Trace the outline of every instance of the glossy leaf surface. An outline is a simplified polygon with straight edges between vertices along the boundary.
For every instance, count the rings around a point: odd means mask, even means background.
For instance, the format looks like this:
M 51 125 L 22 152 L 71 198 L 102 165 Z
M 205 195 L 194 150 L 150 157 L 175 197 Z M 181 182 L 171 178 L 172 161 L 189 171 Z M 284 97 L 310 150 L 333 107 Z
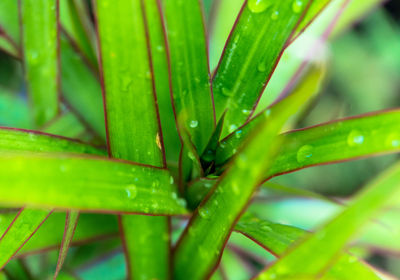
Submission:
M 24 244 L 35 232 L 40 226 L 50 213 L 50 211 L 44 210 L 32 210 L 30 209 L 26 210 L 22 209 L 21 210 L 7 229 L 3 234 L 0 239 L 0 269 L 2 269 L 7 263 L 18 251 Z
M 185 121 L 185 126 L 191 136 L 191 140 L 196 148 L 198 154 L 201 154 L 205 148 L 214 129 L 215 123 L 213 108 L 212 95 L 209 75 L 207 49 L 203 20 L 199 1 L 195 0 L 182 1 L 178 0 L 162 0 L 165 16 L 169 47 L 171 67 L 171 74 L 173 94 L 176 115 L 179 120 L 183 114 Z
M 250 0 L 243 6 L 240 16 L 234 29 L 229 38 L 223 54 L 213 79 L 214 98 L 217 118 L 221 117 L 222 113 L 227 110 L 223 135 L 224 136 L 241 126 L 249 117 L 260 95 L 270 78 L 287 44 L 292 37 L 294 32 L 311 2 L 318 6 L 321 1 L 280 1 L 276 2 L 266 0 L 260 1 Z
M 20 0 L 20 19 L 22 26 L 22 40 L 24 64 L 28 90 L 33 106 L 33 114 L 36 124 L 39 126 L 52 119 L 58 112 L 59 71 L 58 62 L 58 0 Z
M 167 170 L 109 160 L 105 158 L 59 155 L 50 155 L 3 153 L 1 156 L 0 203 L 8 205 L 27 205 L 39 207 L 47 207 L 75 209 L 87 211 L 139 213 L 161 215 L 184 214 L 186 211 L 182 201 L 177 198 L 175 186 L 171 182 L 170 176 Z
M 5 151 L 36 152 L 51 152 L 82 153 L 91 154 L 104 155 L 105 151 L 96 148 L 90 145 L 74 140 L 62 137 L 39 132 L 35 131 L 14 129 L 12 128 L 0 128 L 0 151 Z
M 219 179 L 211 191 L 211 195 L 197 208 L 175 249 L 175 279 L 186 279 L 190 277 L 194 279 L 202 279 L 211 273 L 218 262 L 227 239 L 234 225 L 259 184 L 264 172 L 267 171 L 278 151 L 281 140 L 277 135 L 279 131 L 287 120 L 298 108 L 302 101 L 298 96 L 290 101 L 285 100 L 281 102 L 277 109 L 277 114 L 271 114 L 271 118 L 265 118 L 259 125 L 230 165 L 225 173 Z
M 133 161 L 138 163 L 161 167 L 165 166 L 164 148 L 155 90 L 153 82 L 153 73 L 145 9 L 145 1 L 135 0 L 125 0 L 116 2 L 111 0 L 97 0 L 96 4 L 97 24 L 101 54 L 101 66 L 107 123 L 109 152 L 112 157 Z M 120 217 L 129 279 L 167 279 L 169 275 L 169 234 L 168 219 L 163 217 L 128 216 L 124 215 Z M 146 187 L 149 192 L 152 187 L 164 191 L 168 191 L 168 186 L 154 182 Z M 160 208 L 164 201 L 153 196 L 153 205 Z

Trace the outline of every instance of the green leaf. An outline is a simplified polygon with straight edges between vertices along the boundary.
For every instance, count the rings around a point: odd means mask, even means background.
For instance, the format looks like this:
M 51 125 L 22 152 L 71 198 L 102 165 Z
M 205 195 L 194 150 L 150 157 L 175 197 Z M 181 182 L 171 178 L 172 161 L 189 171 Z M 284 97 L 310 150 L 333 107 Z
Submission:
M 55 273 L 54 278 L 55 279 L 56 279 L 60 271 L 67 256 L 68 250 L 72 241 L 74 234 L 78 221 L 79 216 L 79 212 L 75 211 L 68 211 L 66 215 L 65 228 L 63 239 L 59 253 L 59 256 Z
M 60 0 L 60 21 L 63 27 L 84 54 L 86 58 L 90 61 L 91 65 L 97 68 L 97 58 L 95 53 L 95 49 L 92 41 L 90 40 L 94 38 L 94 30 L 91 22 L 89 16 L 87 8 L 85 1 L 74 0 L 70 0 L 66 1 Z
M 62 137 L 39 132 L 35 131 L 15 129 L 13 128 L 0 128 L 0 151 L 27 152 L 49 152 L 84 153 L 89 154 L 104 155 L 105 151 L 97 149 L 90 145 L 74 140 Z
M 207 48 L 202 13 L 199 1 L 195 0 L 179 1 L 181 0 L 162 0 L 165 16 L 169 47 L 172 87 L 175 110 L 177 118 L 187 120 L 184 125 L 191 136 L 191 141 L 197 149 L 197 153 L 201 154 L 204 150 L 214 130 L 215 125 L 215 121 L 208 65 Z
M 400 120 L 400 110 L 392 110 L 394 111 L 380 112 L 372 114 L 362 115 L 346 119 L 331 122 L 303 129 L 296 130 L 283 134 L 286 142 L 284 151 L 282 151 L 265 177 L 273 176 L 320 164 L 325 164 L 343 161 L 378 154 L 399 152 L 400 146 L 400 135 L 396 129 Z M 220 155 L 224 154 L 222 149 Z
M 75 115 L 71 112 L 67 112 L 61 115 L 60 115 L 45 125 L 42 129 L 42 131 L 55 135 L 61 135 L 65 137 L 77 138 L 86 132 L 86 129 Z
M 18 5 L 17 1 L 13 0 L 4 0 L 0 2 L 0 28 L 3 34 L 5 34 L 8 39 L 15 47 L 17 49 L 20 42 L 20 28 L 18 22 Z
M 208 276 L 217 264 L 226 241 L 235 223 L 240 216 L 260 182 L 263 176 L 268 169 L 277 153 L 282 139 L 277 134 L 291 115 L 295 113 L 302 101 L 300 96 L 296 98 L 282 101 L 276 109 L 277 113 L 265 118 L 259 124 L 252 135 L 226 171 L 220 178 L 205 201 L 197 208 L 175 249 L 174 259 L 175 263 L 174 272 L 175 279 L 202 279 Z
M 153 81 L 153 73 L 146 18 L 144 7 L 144 1 L 122 1 L 98 0 L 96 10 L 101 56 L 108 134 L 108 145 L 111 156 L 154 166 L 165 166 L 164 148 Z M 169 222 L 167 218 L 159 217 L 128 216 L 124 214 L 121 218 L 121 229 L 123 236 L 129 279 L 166 279 L 170 276 L 169 257 Z M 155 197 L 153 200 L 155 205 L 164 203 Z M 162 184 L 153 186 L 163 191 L 164 187 Z
M 36 154 L 2 153 L 0 165 L 0 203 L 4 205 L 27 205 L 37 207 L 49 207 L 67 209 L 75 209 L 85 211 L 95 211 L 119 213 L 123 212 L 162 215 L 185 214 L 184 201 L 177 198 L 176 187 L 172 184 L 169 173 L 162 169 L 110 160 L 105 158 L 90 157 L 56 154 Z
M 285 254 L 278 262 L 268 269 L 260 274 L 256 279 L 272 279 L 288 277 L 315 277 L 322 274 L 340 255 L 340 252 L 349 241 L 370 219 L 375 218 L 380 211 L 392 201 L 394 197 L 398 196 L 400 189 L 400 165 L 396 164 L 373 181 L 354 199 L 353 203 L 332 220 L 313 234 L 308 236 L 294 248 Z M 318 255 L 318 259 L 313 257 L 313 261 L 309 262 L 310 257 Z
M 65 35 L 61 34 L 60 38 L 61 58 L 61 80 L 62 92 L 66 103 L 70 105 L 79 115 L 83 121 L 87 123 L 92 128 L 94 132 L 105 140 L 106 140 L 105 123 L 101 89 L 97 74 L 96 72 L 85 64 L 83 58 L 74 48 Z
M 3 234 L 0 239 L 0 271 L 24 244 L 36 231 L 41 225 L 48 216 L 50 215 L 51 211 L 47 210 L 40 210 L 22 209 L 17 215 Z
M 319 5 L 321 1 L 280 1 L 276 2 L 267 0 L 260 1 L 250 0 L 243 8 L 236 24 L 229 38 L 213 80 L 214 99 L 217 119 L 221 117 L 222 113 L 226 110 L 225 123 L 222 135 L 224 136 L 236 129 L 248 119 L 279 60 L 280 56 L 300 22 L 310 3 L 314 5 Z
M 157 101 L 159 109 L 160 118 L 165 146 L 166 159 L 168 163 L 176 164 L 179 159 L 179 155 L 181 144 L 175 120 L 172 104 L 171 87 L 169 79 L 169 68 L 166 41 L 166 36 L 162 19 L 160 12 L 159 1 L 155 0 L 148 0 L 143 2 L 144 9 L 147 23 L 149 42 L 153 72 L 153 78 L 157 97 Z
M 229 158 L 235 154 L 247 137 L 248 134 L 251 133 L 255 126 L 257 126 L 259 122 L 266 118 L 270 114 L 278 113 L 279 103 L 275 103 L 262 113 L 258 115 L 248 123 L 236 130 L 221 141 L 218 149 L 217 147 L 215 164 L 219 166 L 227 162 Z M 300 99 L 303 101 L 301 106 L 304 107 L 309 102 L 310 98 L 317 93 L 320 89 L 321 84 L 325 75 L 325 70 L 324 66 L 317 65 L 319 66 L 312 66 L 306 74 L 302 78 L 292 91 L 290 95 L 286 97 L 287 101 L 285 102 L 290 102 L 290 100 L 295 98 Z
M 38 126 L 42 125 L 53 118 L 58 112 L 59 71 L 58 62 L 58 0 L 20 0 L 20 17 L 22 29 L 22 35 L 23 57 L 28 90 L 33 106 L 33 114 L 35 121 Z
M 77 225 L 71 244 L 72 246 L 87 243 L 96 240 L 101 240 L 106 238 L 117 237 L 118 235 L 118 225 L 116 216 L 112 215 L 89 214 L 83 213 L 79 217 L 79 222 Z M 23 246 L 19 252 L 20 256 L 28 255 L 36 252 L 59 249 L 58 248 L 62 241 L 65 225 L 65 213 L 53 213 L 39 229 L 35 235 Z
M 304 237 L 307 233 L 306 231 L 290 226 L 280 224 L 272 223 L 268 221 L 260 219 L 250 213 L 246 213 L 240 220 L 234 229 L 241 233 L 260 245 L 273 254 L 278 257 L 282 256 L 285 252 L 299 240 Z M 322 279 L 340 279 L 344 280 L 359 279 L 379 279 L 373 271 L 364 264 L 352 256 L 343 254 L 327 273 L 326 277 Z

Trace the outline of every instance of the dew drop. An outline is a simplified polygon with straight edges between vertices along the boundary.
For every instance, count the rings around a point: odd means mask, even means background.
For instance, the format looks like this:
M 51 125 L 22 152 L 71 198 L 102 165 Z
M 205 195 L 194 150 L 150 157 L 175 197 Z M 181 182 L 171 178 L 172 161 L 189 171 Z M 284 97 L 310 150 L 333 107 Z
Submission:
M 208 219 L 210 218 L 210 214 L 208 210 L 209 209 L 201 208 L 200 207 L 199 212 L 200 217 L 205 218 L 203 219 Z
M 231 97 L 233 95 L 232 91 L 231 91 L 228 89 L 224 87 L 221 91 L 224 96 Z
M 244 115 L 248 115 L 252 112 L 249 110 L 243 109 L 242 112 Z
M 231 186 L 232 191 L 235 195 L 239 195 L 240 193 L 240 189 L 239 185 L 235 182 L 233 182 Z
M 298 150 L 297 155 L 297 161 L 300 163 L 302 163 L 306 161 L 312 157 L 313 153 L 313 147 L 310 145 L 304 145 Z
M 156 179 L 152 184 L 152 187 L 155 188 L 159 187 L 160 183 L 159 180 Z
M 121 87 L 122 91 L 128 91 L 132 83 L 132 79 L 128 76 L 127 75 L 123 75 L 120 77 Z
M 163 52 L 164 51 L 164 47 L 162 45 L 158 45 L 156 48 L 158 52 Z
M 172 199 L 176 200 L 178 197 L 178 196 L 176 192 L 172 192 L 171 195 Z
M 185 208 L 187 205 L 187 203 L 185 199 L 181 198 L 179 198 L 178 201 L 178 203 L 180 206 Z
M 364 136 L 357 130 L 352 130 L 349 134 L 347 138 L 347 141 L 348 145 L 352 147 L 357 146 L 363 144 L 364 140 Z
M 265 72 L 266 71 L 266 67 L 265 63 L 261 62 L 260 62 L 257 67 L 257 70 L 260 72 Z
M 300 13 L 302 10 L 303 3 L 302 0 L 295 0 L 292 5 L 292 9 L 294 13 Z
M 135 185 L 129 185 L 128 187 L 127 185 L 126 191 L 125 189 L 126 193 L 126 194 L 129 199 L 133 199 L 135 198 L 137 194 L 137 190 Z
M 397 133 L 392 133 L 390 134 L 389 134 L 386 140 L 386 145 L 390 148 L 399 148 L 400 146 L 400 135 Z
M 238 140 L 239 139 L 242 137 L 242 130 L 239 130 L 235 132 L 235 136 Z
M 230 133 L 236 130 L 237 129 L 237 125 L 233 124 L 229 126 L 229 131 Z
M 170 176 L 170 183 L 171 185 L 174 184 L 174 180 L 173 176 Z
M 270 18 L 275 21 L 276 20 L 279 18 L 279 11 L 274 11 L 273 13 L 272 11 Z
M 260 13 L 264 11 L 269 7 L 271 6 L 271 4 L 269 0 L 249 0 L 248 2 L 248 6 L 250 10 L 254 13 Z
M 196 120 L 192 120 L 189 125 L 191 128 L 196 128 L 198 125 L 198 121 Z

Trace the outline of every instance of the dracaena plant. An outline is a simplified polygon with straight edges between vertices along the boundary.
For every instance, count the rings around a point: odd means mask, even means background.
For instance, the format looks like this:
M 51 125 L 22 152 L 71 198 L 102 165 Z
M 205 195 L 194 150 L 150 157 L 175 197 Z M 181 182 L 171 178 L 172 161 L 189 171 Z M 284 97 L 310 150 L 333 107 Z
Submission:
M 361 260 L 364 255 L 349 251 L 351 244 L 367 235 L 357 235 L 363 228 L 381 233 L 368 235 L 369 245 L 384 249 L 391 247 L 381 241 L 394 235 L 383 225 L 388 219 L 382 210 L 398 206 L 400 166 L 396 163 L 353 198 L 340 202 L 318 194 L 269 182 L 272 177 L 309 167 L 400 151 L 400 113 L 397 109 L 356 116 L 293 131 L 319 92 L 327 67 L 327 56 L 321 51 L 330 40 L 380 2 L 359 0 L 219 0 L 212 1 L 182 0 L 0 0 L 0 46 L 4 54 L 14 57 L 13 63 L 1 65 L 3 72 L 11 72 L 9 83 L 24 84 L 27 99 L 12 95 L 8 110 L 15 112 L 0 129 L 0 279 L 44 279 L 51 277 L 63 279 L 226 279 L 228 274 L 233 279 L 379 279 L 384 276 Z M 310 231 L 261 217 L 269 198 L 302 197 L 325 203 L 336 209 L 336 214 L 317 228 Z

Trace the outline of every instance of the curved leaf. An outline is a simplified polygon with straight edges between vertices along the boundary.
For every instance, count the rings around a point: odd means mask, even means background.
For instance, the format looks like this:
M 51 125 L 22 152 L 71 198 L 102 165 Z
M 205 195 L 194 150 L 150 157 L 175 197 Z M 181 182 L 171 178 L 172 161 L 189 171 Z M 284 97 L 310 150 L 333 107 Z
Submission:
M 213 81 L 214 96 L 217 120 L 221 117 L 222 113 L 226 110 L 225 122 L 223 136 L 234 131 L 248 119 L 279 60 L 281 55 L 311 3 L 317 7 L 324 0 L 312 1 L 271 1 L 267 0 L 259 1 L 251 0 L 245 2 L 235 26 L 230 35 L 225 49 L 214 76 Z
M 296 130 L 283 134 L 285 141 L 285 148 L 277 158 L 264 178 L 266 178 L 308 167 L 316 165 L 337 162 L 385 153 L 394 153 L 400 151 L 400 135 L 397 131 L 398 124 L 400 120 L 400 110 L 393 110 L 382 112 L 372 113 L 334 121 L 312 127 Z M 230 137 L 226 142 L 225 147 L 220 146 L 219 154 L 220 156 L 219 160 L 227 159 L 226 155 L 232 152 L 230 144 L 234 142 L 234 137 Z
M 220 258 L 226 241 L 235 223 L 240 216 L 260 182 L 263 175 L 268 169 L 278 151 L 282 139 L 277 134 L 290 116 L 295 113 L 302 101 L 298 95 L 295 99 L 283 100 L 277 108 L 277 114 L 271 114 L 271 118 L 264 118 L 254 132 L 253 137 L 249 137 L 241 152 L 234 159 L 224 175 L 220 177 L 207 199 L 198 207 L 175 248 L 174 260 L 175 260 L 174 275 L 175 279 L 202 279 L 210 275 Z
M 268 221 L 260 219 L 248 213 L 243 216 L 235 227 L 235 230 L 243 234 L 278 257 L 282 256 L 287 251 L 289 247 L 295 245 L 295 242 L 304 237 L 307 233 L 306 231 L 290 226 L 272 223 Z M 361 279 L 380 279 L 371 269 L 361 262 L 357 261 L 355 257 L 343 254 L 340 258 L 332 267 L 322 279 L 340 279 L 344 280 Z
M 60 272 L 60 271 L 67 256 L 68 250 L 72 241 L 74 234 L 78 221 L 79 216 L 79 212 L 75 211 L 68 211 L 66 215 L 65 227 L 63 239 L 59 253 L 59 256 L 55 273 L 54 278 L 55 280 Z
M 397 163 L 391 168 L 379 176 L 366 187 L 354 200 L 352 204 L 336 217 L 314 233 L 308 236 L 294 248 L 290 250 L 279 260 L 274 265 L 257 276 L 255 279 L 272 279 L 290 277 L 314 277 L 324 275 L 327 269 L 331 267 L 333 261 L 340 257 L 340 252 L 343 248 L 368 220 L 375 217 L 384 207 L 389 205 L 400 192 L 400 164 Z M 319 258 L 313 258 L 313 262 L 309 262 L 309 258 L 317 254 Z

